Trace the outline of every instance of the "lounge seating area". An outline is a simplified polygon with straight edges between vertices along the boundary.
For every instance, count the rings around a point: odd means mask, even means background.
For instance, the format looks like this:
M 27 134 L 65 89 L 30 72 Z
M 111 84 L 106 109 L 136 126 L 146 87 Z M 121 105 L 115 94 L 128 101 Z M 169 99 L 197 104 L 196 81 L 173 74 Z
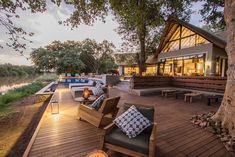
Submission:
M 58 101 L 60 105 L 60 114 L 51 115 L 49 107 L 43 115 L 43 120 L 40 125 L 40 129 L 37 134 L 28 153 L 28 156 L 57 156 L 61 153 L 66 156 L 85 156 L 89 153 L 97 149 L 102 149 L 111 157 L 121 157 L 125 154 L 131 156 L 171 156 L 175 155 L 179 156 L 210 156 L 208 155 L 220 156 L 223 154 L 231 155 L 225 148 L 221 142 L 211 133 L 196 127 L 192 125 L 189 121 L 192 115 L 217 110 L 219 106 L 208 106 L 197 101 L 191 105 L 186 102 L 170 97 L 166 99 L 158 95 L 156 96 L 142 97 L 126 93 L 112 87 L 109 92 L 109 98 L 101 104 L 101 108 L 97 111 L 92 110 L 89 119 L 86 115 L 89 111 L 87 106 L 81 105 L 79 106 L 80 103 L 74 101 L 68 88 L 57 88 L 53 99 Z M 132 105 L 136 106 L 137 110 L 150 120 L 152 125 L 139 134 L 135 138 L 130 138 L 121 131 L 121 129 L 112 123 L 113 120 L 123 115 Z M 117 108 L 119 108 L 119 113 L 111 118 L 113 119 L 107 122 L 111 124 L 103 128 L 98 125 L 103 121 L 103 118 L 98 119 L 94 113 L 101 115 L 110 109 L 116 113 L 116 107 L 106 108 L 109 100 L 113 100 L 116 99 L 116 103 L 111 103 L 115 106 L 118 100 Z M 144 112 L 138 107 L 140 106 L 151 111 Z M 77 117 L 83 119 L 78 121 Z M 80 110 L 78 113 L 78 105 Z M 90 117 L 95 117 L 92 120 Z

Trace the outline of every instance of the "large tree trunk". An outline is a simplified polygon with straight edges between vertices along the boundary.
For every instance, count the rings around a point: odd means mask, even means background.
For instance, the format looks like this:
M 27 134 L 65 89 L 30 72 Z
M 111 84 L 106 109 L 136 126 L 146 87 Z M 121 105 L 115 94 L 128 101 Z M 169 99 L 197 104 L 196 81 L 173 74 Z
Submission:
M 140 45 L 141 49 L 140 47 L 139 61 L 139 73 L 141 77 L 142 75 L 142 74 L 145 70 L 145 37 L 144 39 L 140 39 Z
M 226 50 L 228 57 L 228 64 L 227 79 L 227 83 L 222 103 L 219 109 L 212 119 L 220 121 L 222 122 L 222 126 L 228 129 L 231 136 L 235 137 L 235 0 L 225 0 L 225 4 L 224 13 L 226 25 L 227 33 L 227 43 Z

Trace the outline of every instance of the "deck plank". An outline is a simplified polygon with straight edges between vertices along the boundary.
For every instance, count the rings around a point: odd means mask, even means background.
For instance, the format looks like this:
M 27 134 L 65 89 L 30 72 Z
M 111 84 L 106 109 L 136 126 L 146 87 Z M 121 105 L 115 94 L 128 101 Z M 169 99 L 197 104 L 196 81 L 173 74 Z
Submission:
M 196 156 L 223 156 L 232 153 L 228 153 L 221 142 L 212 134 L 207 131 L 194 126 L 190 122 L 190 117 L 195 114 L 205 113 L 211 111 L 216 111 L 219 106 L 208 106 L 204 103 L 196 100 L 194 103 L 187 103 L 180 99 L 168 98 L 167 99 L 160 96 L 153 96 L 143 97 L 127 94 L 129 93 L 114 88 L 110 90 L 110 95 L 120 95 L 121 99 L 118 106 L 122 106 L 124 102 L 142 104 L 148 106 L 155 106 L 157 113 L 155 118 L 157 123 L 157 142 L 156 146 L 157 150 L 156 156 L 161 157 L 169 157 L 173 156 L 177 157 Z M 57 115 L 50 115 L 50 108 L 48 108 L 43 116 L 42 124 L 29 154 L 30 157 L 38 157 L 42 156 L 47 157 L 55 156 L 59 157 L 70 156 L 85 156 L 92 151 L 99 148 L 100 140 L 98 134 L 101 131 L 87 122 L 77 120 L 76 118 L 78 106 L 78 103 L 73 101 L 71 94 L 67 88 L 58 88 L 53 99 L 58 100 L 60 104 L 60 113 Z M 112 153 L 111 157 L 121 156 L 120 154 Z

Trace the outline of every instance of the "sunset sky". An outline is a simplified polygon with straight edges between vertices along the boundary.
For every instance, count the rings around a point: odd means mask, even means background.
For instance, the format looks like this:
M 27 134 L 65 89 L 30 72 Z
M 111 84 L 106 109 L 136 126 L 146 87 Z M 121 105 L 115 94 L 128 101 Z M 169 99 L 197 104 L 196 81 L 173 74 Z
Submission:
M 23 28 L 27 31 L 33 32 L 36 34 L 30 39 L 34 42 L 28 45 L 26 52 L 24 53 L 25 57 L 7 47 L 0 49 L 0 64 L 4 63 L 8 63 L 22 65 L 30 65 L 31 62 L 25 58 L 28 57 L 30 52 L 32 48 L 37 48 L 41 46 L 44 46 L 50 43 L 54 40 L 66 41 L 67 40 L 76 40 L 80 41 L 87 38 L 94 39 L 99 43 L 105 39 L 111 42 L 113 42 L 117 49 L 119 49 L 121 45 L 122 41 L 119 35 L 114 31 L 118 26 L 118 22 L 114 21 L 112 15 L 108 16 L 105 23 L 100 21 L 96 21 L 93 26 L 80 25 L 82 26 L 73 30 L 72 31 L 70 27 L 66 27 L 58 24 L 58 21 L 66 19 L 70 14 L 70 9 L 63 6 L 57 7 L 54 5 L 49 5 L 47 11 L 43 13 L 39 13 L 33 14 L 28 11 L 26 12 L 19 11 L 20 19 L 17 19 L 16 24 Z M 192 9 L 196 12 L 192 16 L 190 22 L 191 23 L 198 26 L 204 25 L 200 22 L 201 18 L 202 17 L 198 14 L 198 10 L 202 7 L 200 3 L 196 3 Z M 8 37 L 5 33 L 4 27 L 0 25 L 0 41 L 1 45 L 5 45 Z

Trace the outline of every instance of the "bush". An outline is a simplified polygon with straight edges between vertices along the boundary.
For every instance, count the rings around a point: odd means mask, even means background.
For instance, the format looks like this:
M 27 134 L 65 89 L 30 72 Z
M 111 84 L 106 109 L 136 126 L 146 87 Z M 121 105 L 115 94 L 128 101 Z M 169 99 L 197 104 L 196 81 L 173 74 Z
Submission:
M 10 106 L 9 105 L 10 103 L 20 99 L 26 96 L 27 96 L 31 95 L 35 93 L 45 86 L 48 83 L 44 83 L 40 81 L 36 81 L 28 85 L 12 90 L 11 90 L 5 94 L 0 96 L 0 111 L 2 111 L 6 109 L 6 108 Z
M 44 82 L 50 82 L 54 81 L 58 79 L 58 75 L 57 75 L 54 73 L 46 73 L 42 75 L 37 78 L 37 81 Z

